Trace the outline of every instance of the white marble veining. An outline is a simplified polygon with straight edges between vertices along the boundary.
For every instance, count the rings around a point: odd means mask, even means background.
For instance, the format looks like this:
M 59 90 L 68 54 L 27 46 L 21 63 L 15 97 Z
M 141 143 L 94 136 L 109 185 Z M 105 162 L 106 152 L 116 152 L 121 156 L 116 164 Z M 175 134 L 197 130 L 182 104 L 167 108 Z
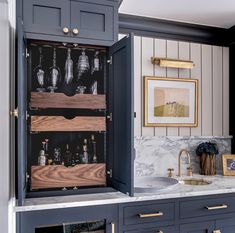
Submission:
M 98 194 L 92 194 L 69 196 L 58 197 L 40 198 L 36 198 L 26 199 L 24 206 L 18 206 L 14 208 L 16 212 L 30 211 L 50 209 L 66 208 L 75 207 L 89 206 L 111 204 L 123 203 L 132 202 L 163 199 L 187 197 L 205 195 L 215 194 L 230 193 L 235 193 L 235 177 L 226 177 L 219 175 L 215 176 L 203 176 L 206 179 L 212 181 L 212 184 L 200 186 L 195 186 L 180 184 L 175 185 L 170 189 L 162 190 L 155 193 L 135 193 L 134 197 L 130 197 L 122 193 L 118 192 L 114 192 Z M 198 177 L 202 178 L 203 177 L 198 175 L 193 176 L 198 178 Z
M 135 137 L 135 142 L 136 156 L 134 165 L 135 167 L 135 177 L 142 176 L 167 176 L 167 168 L 174 168 L 175 175 L 178 171 L 178 154 L 181 149 L 186 149 L 190 152 L 193 171 L 195 173 L 199 173 L 199 158 L 196 154 L 195 151 L 197 147 L 200 143 L 208 141 L 214 142 L 218 145 L 219 151 L 219 155 L 215 158 L 217 158 L 216 163 L 217 174 L 222 174 L 221 159 L 221 155 L 227 153 L 231 153 L 231 136 L 226 137 L 210 136 L 203 136 L 197 137 L 194 136 L 190 137 Z M 183 155 L 182 162 L 182 171 L 186 174 L 186 159 Z

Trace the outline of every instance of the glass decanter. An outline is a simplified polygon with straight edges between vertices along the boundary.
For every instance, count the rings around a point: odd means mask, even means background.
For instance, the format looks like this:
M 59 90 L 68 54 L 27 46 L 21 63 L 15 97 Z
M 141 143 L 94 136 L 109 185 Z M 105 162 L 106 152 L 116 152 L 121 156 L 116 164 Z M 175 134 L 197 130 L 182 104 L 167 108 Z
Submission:
M 71 83 L 73 79 L 73 62 L 71 58 L 71 50 L 72 49 L 68 48 L 67 53 L 67 57 L 65 65 L 65 82 L 67 85 Z
M 84 47 L 82 50 L 82 54 L 79 57 L 77 66 L 78 74 L 78 81 L 80 78 L 83 74 L 88 72 L 90 68 L 89 59 L 85 52 L 85 51 Z
M 54 66 L 50 67 L 49 72 L 49 79 L 48 81 L 50 86 L 48 86 L 48 88 L 52 94 L 53 93 L 58 89 L 59 82 L 60 84 L 61 77 L 61 73 L 59 67 L 57 67 L 56 62 L 56 48 L 54 48 L 53 55 L 53 65 Z
M 42 51 L 42 47 L 39 47 L 39 65 L 34 68 L 33 73 L 34 78 L 36 81 L 38 87 L 35 89 L 39 92 L 44 92 L 46 91 L 45 87 L 45 83 L 46 75 L 45 71 L 42 66 L 43 58 Z

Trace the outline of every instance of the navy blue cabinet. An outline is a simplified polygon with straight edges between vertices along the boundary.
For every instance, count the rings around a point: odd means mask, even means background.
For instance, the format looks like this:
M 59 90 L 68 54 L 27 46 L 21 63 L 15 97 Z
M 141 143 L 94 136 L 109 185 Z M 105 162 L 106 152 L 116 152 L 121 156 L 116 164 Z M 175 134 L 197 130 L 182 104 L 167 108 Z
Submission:
M 46 210 L 17 213 L 18 224 L 17 225 L 17 233 L 49 233 L 80 232 L 85 232 L 110 233 L 119 232 L 118 225 L 118 210 L 117 205 L 106 205 L 102 206 L 83 207 L 77 208 L 66 208 L 62 209 Z
M 98 0 L 88 0 L 84 1 L 76 0 L 52 0 L 48 1 L 44 0 L 23 0 L 23 19 L 27 36 L 34 39 L 41 39 L 57 41 L 62 40 L 65 42 L 76 43 L 80 43 L 102 45 L 110 46 L 117 41 L 118 27 L 118 1 Z
M 183 224 L 180 225 L 180 233 L 212 233 L 214 229 L 214 222 L 212 221 L 209 221 L 205 222 L 198 222 L 194 223 L 196 222 L 191 223 Z M 226 231 L 225 233 L 227 233 Z
M 215 229 L 219 232 L 218 233 L 234 233 L 235 229 L 235 214 L 234 216 L 230 217 L 232 216 L 219 220 L 216 221 L 216 225 Z M 220 216 L 223 217 L 225 216 Z M 218 232 L 214 232 L 216 233 Z
M 129 195 L 133 195 L 133 156 L 134 152 L 133 133 L 133 121 L 134 117 L 133 102 L 133 36 L 129 36 L 113 44 L 117 37 L 117 11 L 118 1 L 104 0 L 99 1 L 93 0 L 80 1 L 76 0 L 66 0 L 62 1 L 54 0 L 47 1 L 43 0 L 23 0 L 23 22 L 20 16 L 17 20 L 18 57 L 17 92 L 18 96 L 17 105 L 19 113 L 17 135 L 18 142 L 17 155 L 17 193 L 18 205 L 23 205 L 25 198 L 88 193 L 113 191 L 118 190 Z M 64 79 L 66 54 L 68 47 L 72 52 L 72 57 L 74 64 L 74 76 L 79 76 L 77 66 L 79 57 L 85 49 L 90 55 L 88 61 L 91 62 L 94 57 L 95 52 L 99 51 L 102 55 L 102 71 L 98 74 L 102 91 L 98 97 L 103 98 L 104 109 L 95 108 L 91 109 L 88 107 L 81 111 L 81 106 L 72 109 L 66 106 L 61 108 L 57 105 L 56 107 L 46 106 L 32 107 L 33 92 L 38 96 L 37 86 L 33 81 L 38 79 L 33 73 L 39 58 L 39 47 L 44 50 L 45 68 L 45 73 L 49 71 L 53 61 L 52 50 L 57 52 L 57 63 L 61 70 L 62 79 Z M 86 175 L 82 175 L 82 183 L 68 183 L 78 176 L 77 171 L 67 178 L 62 175 L 70 173 L 73 169 L 67 169 L 61 164 L 47 164 L 39 168 L 38 157 L 42 140 L 55 137 L 50 132 L 65 132 L 63 136 L 72 130 L 67 128 L 55 131 L 51 130 L 34 129 L 34 123 L 35 118 L 49 116 L 70 120 L 80 116 L 94 116 L 102 117 L 103 129 L 80 129 L 74 130 L 74 134 L 67 137 L 72 141 L 75 135 L 90 131 L 99 134 L 102 142 L 101 158 L 95 170 L 85 169 Z M 42 94 L 50 102 L 48 98 L 54 99 L 56 95 L 51 94 L 47 86 Z M 57 94 L 64 94 L 62 98 L 68 99 L 77 93 L 67 94 L 59 90 Z M 50 169 L 61 169 L 55 165 L 63 167 L 64 171 L 54 172 Z M 93 78 L 91 70 L 87 77 Z M 41 136 L 43 131 L 47 132 L 46 136 Z M 91 183 L 91 179 L 96 180 L 95 184 Z M 68 31 L 64 30 L 68 23 Z M 78 84 L 73 82 L 75 89 Z M 70 119 L 65 118 L 71 113 Z M 84 184 L 87 179 L 90 183 Z M 90 95 L 90 99 L 95 96 Z M 44 119 L 40 124 L 44 124 Z M 50 174 L 55 174 L 54 178 Z

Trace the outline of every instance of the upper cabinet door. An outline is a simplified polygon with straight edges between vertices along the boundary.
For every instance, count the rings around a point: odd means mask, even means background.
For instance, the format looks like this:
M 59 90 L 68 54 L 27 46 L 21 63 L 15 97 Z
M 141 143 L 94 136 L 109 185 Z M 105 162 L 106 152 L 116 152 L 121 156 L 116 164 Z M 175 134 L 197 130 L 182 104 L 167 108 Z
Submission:
M 27 110 L 26 105 L 27 101 L 27 97 L 26 68 L 26 42 L 24 38 L 23 27 L 22 20 L 19 18 L 17 22 L 17 50 L 18 48 L 17 55 L 18 66 L 17 69 L 17 99 L 18 110 L 17 131 L 17 156 L 18 182 L 17 180 L 18 186 L 18 205 L 23 205 L 25 197 L 27 185 L 26 180 L 26 160 L 27 146 L 26 141 L 27 141 L 26 137 L 27 127 Z
M 114 41 L 114 33 L 115 29 L 114 24 L 114 13 L 115 9 L 114 5 L 102 5 L 102 1 L 96 1 L 101 4 L 97 4 L 77 1 L 71 1 L 71 27 L 72 35 L 75 37 L 88 39 Z
M 62 36 L 66 36 L 70 35 L 70 0 L 23 0 L 23 18 L 25 30 L 26 32 L 53 35 Z M 67 33 L 66 28 L 69 28 Z
M 109 101 L 110 99 L 109 108 L 109 114 L 112 114 L 112 118 L 109 122 L 108 127 L 109 127 L 108 144 L 108 162 L 107 169 L 110 170 L 110 177 L 108 180 L 114 188 L 126 194 L 133 195 L 133 171 L 134 147 L 133 139 L 134 141 L 133 130 L 134 117 L 133 100 L 133 35 L 124 38 L 112 46 L 109 51 L 109 56 L 110 60 L 109 65 Z

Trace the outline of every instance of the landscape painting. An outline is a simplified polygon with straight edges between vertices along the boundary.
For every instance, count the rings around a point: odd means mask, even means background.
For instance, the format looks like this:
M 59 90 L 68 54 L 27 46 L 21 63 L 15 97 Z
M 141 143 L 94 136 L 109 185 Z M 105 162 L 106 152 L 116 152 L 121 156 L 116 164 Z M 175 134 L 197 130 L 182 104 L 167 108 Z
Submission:
M 197 127 L 198 117 L 198 80 L 189 78 L 174 78 L 158 77 L 146 76 L 144 80 L 144 126 L 155 127 Z
M 189 117 L 189 90 L 185 88 L 171 88 L 159 87 L 155 87 L 154 90 L 154 116 L 159 117 Z

